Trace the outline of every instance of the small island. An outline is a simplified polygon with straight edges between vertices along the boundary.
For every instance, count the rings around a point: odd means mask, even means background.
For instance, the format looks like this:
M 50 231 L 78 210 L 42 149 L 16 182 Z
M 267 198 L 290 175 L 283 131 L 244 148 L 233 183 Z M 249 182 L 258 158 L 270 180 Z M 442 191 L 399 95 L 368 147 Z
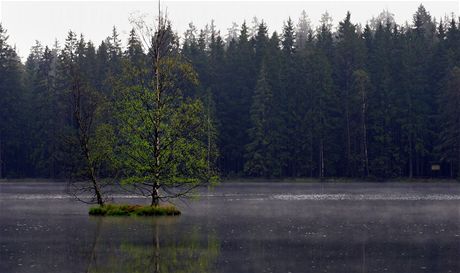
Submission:
M 177 216 L 181 214 L 181 213 L 175 206 L 171 205 L 147 206 L 126 204 L 125 204 L 107 204 L 103 206 L 94 206 L 89 209 L 89 215 L 98 216 Z

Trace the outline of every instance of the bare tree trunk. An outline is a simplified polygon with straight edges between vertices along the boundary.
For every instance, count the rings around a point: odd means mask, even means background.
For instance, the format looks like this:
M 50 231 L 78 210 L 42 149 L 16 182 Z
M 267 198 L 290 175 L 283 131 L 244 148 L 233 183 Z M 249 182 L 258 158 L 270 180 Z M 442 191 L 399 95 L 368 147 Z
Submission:
M 413 177 L 413 157 L 412 153 L 413 145 L 413 134 L 412 129 L 413 131 L 413 126 L 412 121 L 413 123 L 412 116 L 412 101 L 410 96 L 409 99 L 409 119 L 410 124 L 409 139 L 409 178 L 412 179 Z
M 313 128 L 311 128 L 311 132 L 310 147 L 310 157 L 309 161 L 310 169 L 310 177 L 313 177 L 314 163 L 314 156 L 313 133 Z
M 97 181 L 97 179 L 95 173 L 94 167 L 90 163 L 89 170 L 91 179 L 96 196 L 97 202 L 100 206 L 104 206 L 104 202 L 102 197 L 101 190 Z M 88 149 L 86 155 L 87 160 L 89 160 L 90 157 Z
M 319 151 L 320 151 L 319 155 L 320 159 L 320 169 L 319 176 L 321 179 L 324 178 L 324 146 L 322 137 L 321 135 L 320 144 Z
M 210 119 L 211 113 L 210 109 L 211 97 L 210 90 L 209 90 L 207 106 L 207 170 L 208 176 L 210 173 L 210 160 L 211 142 L 211 117 Z
M 159 197 L 158 183 L 155 182 L 153 187 L 152 196 L 151 206 L 159 206 L 159 201 L 160 195 Z
M 73 88 L 74 96 L 74 116 L 76 124 L 78 127 L 78 136 L 81 148 L 87 162 L 88 174 L 92 184 L 97 203 L 101 206 L 104 206 L 104 200 L 103 200 L 100 187 L 96 177 L 95 170 L 93 165 L 89 147 L 89 135 L 90 125 L 83 125 L 89 121 L 84 121 L 82 117 L 81 110 L 81 106 L 80 102 L 82 97 L 78 75 L 74 74 L 74 84 Z
M 3 152 L 3 148 L 2 137 L 0 133 L 0 179 L 4 178 L 3 177 L 3 156 L 2 158 Z
M 412 133 L 410 133 L 409 140 L 409 178 L 413 178 L 413 163 L 412 148 L 413 144 L 412 143 Z
M 323 180 L 324 174 L 324 142 L 323 144 L 325 126 L 324 123 L 322 107 L 323 106 L 322 95 L 320 95 L 319 100 L 319 111 L 320 125 L 321 127 L 320 131 L 319 156 L 319 178 Z
M 418 172 L 417 172 L 419 176 L 423 176 L 425 175 L 424 168 L 424 163 L 425 163 L 424 159 L 423 154 L 420 154 L 420 152 L 418 158 L 419 156 Z
M 457 138 L 457 154 L 458 152 L 457 165 L 458 169 L 457 170 L 457 179 L 460 180 L 460 133 Z M 451 175 L 453 178 L 453 171 L 451 171 Z M 453 170 L 453 167 L 452 168 Z
M 346 124 L 347 128 L 346 129 L 346 138 L 347 160 L 346 165 L 347 167 L 345 176 L 350 176 L 350 171 L 351 149 L 351 145 L 350 124 L 350 105 L 349 107 L 350 101 L 349 103 L 350 97 L 350 84 L 348 81 L 349 76 L 347 79 L 345 83 L 345 112 Z
M 456 121 L 457 126 L 456 130 L 457 138 L 456 149 L 457 147 L 457 168 L 458 166 L 457 173 L 457 180 L 460 180 L 460 113 L 457 111 L 457 123 Z M 456 92 L 457 94 L 460 93 L 460 78 L 457 77 L 456 80 L 457 85 L 456 86 Z M 457 106 L 457 110 L 458 110 L 460 106 L 460 101 L 458 97 L 457 98 L 456 102 Z M 451 166 L 451 175 L 453 178 L 453 166 Z M 450 164 L 453 165 L 453 163 Z M 1 145 L 0 147 L 1 149 Z
M 349 106 L 349 93 L 348 88 L 347 86 L 346 95 L 346 110 L 345 108 L 346 114 L 346 147 L 347 151 L 346 152 L 347 154 L 346 159 L 346 176 L 350 176 L 350 168 L 351 150 L 351 146 L 350 127 Z
M 366 178 L 369 174 L 368 156 L 367 137 L 366 115 L 366 111 L 367 107 L 365 87 L 361 85 L 362 97 L 362 114 L 363 144 L 363 154 L 364 152 L 363 165 L 364 175 Z
M 49 173 L 50 177 L 55 178 L 56 176 L 56 161 L 54 153 L 56 150 L 56 141 L 54 136 L 56 135 L 54 132 L 53 137 L 52 152 L 50 154 L 52 158 L 51 160 L 51 164 Z
M 102 228 L 102 223 L 103 219 L 98 217 L 96 226 L 96 230 L 93 242 L 93 245 L 91 253 L 89 262 L 87 268 L 86 273 L 89 273 L 93 270 L 92 266 L 94 260 L 94 266 L 96 270 L 97 268 L 97 255 L 96 257 L 97 247 L 100 235 L 100 232 Z
M 161 38 L 162 24 L 161 9 L 160 2 L 158 2 L 158 27 L 156 37 L 156 43 L 154 44 L 156 53 L 153 62 L 155 72 L 156 104 L 155 114 L 154 121 L 154 136 L 155 140 L 154 151 L 155 165 L 154 172 L 155 180 L 153 184 L 152 193 L 152 201 L 151 206 L 158 206 L 159 204 L 160 173 L 161 164 L 160 157 L 160 137 L 161 115 L 162 108 L 161 101 L 161 91 L 160 81 L 161 77 L 160 72 L 160 52 L 162 44 Z
M 155 227 L 154 242 L 155 247 L 154 262 L 155 269 L 154 267 L 154 273 L 160 273 L 160 268 L 161 270 L 160 263 L 160 246 L 159 233 L 159 229 L 158 224 L 159 223 L 155 222 Z
M 80 96 L 79 95 L 76 99 L 77 103 L 75 111 L 75 116 L 79 130 L 78 129 L 79 134 L 80 144 L 83 149 L 84 153 L 88 166 L 88 170 L 91 182 L 92 182 L 93 188 L 95 192 L 97 203 L 101 206 L 105 205 L 104 204 L 102 197 L 100 188 L 97 182 L 97 180 L 95 176 L 95 171 L 93 166 L 92 165 L 91 161 L 91 157 L 88 145 L 88 135 L 87 137 L 88 132 L 87 132 L 82 129 L 83 127 L 81 117 L 79 101 L 80 100 Z
M 362 247 L 362 273 L 365 273 L 366 271 L 366 251 L 365 242 L 363 242 Z

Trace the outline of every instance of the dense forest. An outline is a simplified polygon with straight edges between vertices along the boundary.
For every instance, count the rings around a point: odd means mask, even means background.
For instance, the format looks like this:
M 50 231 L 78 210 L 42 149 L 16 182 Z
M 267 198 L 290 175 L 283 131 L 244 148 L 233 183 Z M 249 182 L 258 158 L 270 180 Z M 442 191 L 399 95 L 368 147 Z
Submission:
M 207 145 L 216 156 L 216 167 L 223 177 L 356 177 L 381 178 L 433 176 L 432 165 L 439 164 L 441 169 L 436 176 L 458 177 L 460 170 L 460 22 L 453 16 L 435 20 L 421 4 L 413 16 L 413 21 L 404 25 L 396 24 L 391 13 L 383 12 L 364 26 L 353 23 L 349 12 L 336 28 L 326 12 L 317 27 L 313 27 L 304 11 L 297 22 L 287 19 L 281 32 L 270 33 L 266 23 L 255 19 L 251 24 L 233 25 L 225 35 L 219 32 L 212 23 L 199 31 L 191 22 L 183 36 L 176 35 L 168 24 L 170 50 L 192 65 L 198 76 L 199 84 L 183 84 L 181 96 L 200 100 L 207 115 L 202 121 L 212 123 L 207 132 L 215 137 L 215 144 Z M 64 135 L 69 129 L 75 127 L 74 107 L 70 96 L 69 65 L 77 64 L 80 77 L 108 103 L 103 113 L 104 124 L 116 126 L 120 109 L 118 85 L 131 81 L 127 67 L 139 71 L 148 66 L 149 52 L 143 49 L 141 36 L 133 28 L 124 47 L 115 27 L 109 37 L 97 46 L 71 31 L 62 45 L 44 46 L 37 41 L 24 64 L 8 41 L 6 26 L 0 26 L 0 178 L 27 177 L 66 178 L 71 152 Z M 110 175 L 110 168 L 105 168 L 101 175 Z M 121 146 L 116 140 L 112 145 Z

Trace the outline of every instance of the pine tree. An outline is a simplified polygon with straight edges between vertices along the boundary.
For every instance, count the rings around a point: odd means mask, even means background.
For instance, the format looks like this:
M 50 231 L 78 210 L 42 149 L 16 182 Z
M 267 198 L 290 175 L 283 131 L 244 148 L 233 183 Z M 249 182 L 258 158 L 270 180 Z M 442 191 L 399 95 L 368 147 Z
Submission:
M 398 161 L 399 147 L 397 143 L 398 128 L 398 122 L 399 118 L 397 102 L 399 101 L 398 90 L 395 91 L 393 74 L 400 76 L 398 71 L 392 67 L 393 57 L 392 52 L 396 52 L 395 42 L 392 38 L 392 31 L 393 27 L 389 24 L 383 25 L 378 25 L 374 35 L 366 37 L 366 41 L 368 53 L 367 67 L 372 86 L 369 92 L 369 127 L 369 174 L 376 177 L 393 177 L 401 174 L 400 166 L 404 164 Z
M 363 68 L 365 55 L 366 54 L 363 40 L 357 32 L 357 27 L 350 22 L 351 14 L 348 12 L 345 19 L 340 24 L 337 37 L 335 72 L 336 82 L 341 94 L 341 100 L 343 103 L 343 127 L 344 137 L 343 142 L 345 150 L 343 154 L 343 167 L 344 165 L 343 175 L 348 176 L 356 175 L 357 165 L 354 159 L 357 155 L 359 146 L 352 138 L 352 132 L 357 129 L 353 127 L 353 122 L 352 118 L 353 112 L 360 107 L 353 104 L 357 95 L 351 92 L 352 80 L 352 73 L 358 69 Z
M 272 140 L 271 137 L 271 133 L 273 124 L 272 119 L 272 92 L 267 80 L 265 64 L 262 64 L 253 98 L 250 114 L 251 114 L 251 128 L 248 130 L 249 142 L 246 146 L 246 161 L 244 169 L 246 174 L 250 176 L 263 177 L 269 177 L 272 173 L 273 159 L 269 152 Z
M 459 18 L 458 22 L 453 18 L 452 17 L 446 35 L 446 46 L 448 51 L 447 55 L 449 56 L 449 65 L 452 66 L 460 66 L 460 50 L 458 46 L 460 42 L 460 20 Z
M 303 10 L 301 14 L 298 22 L 295 29 L 296 35 L 295 47 L 298 49 L 302 49 L 306 47 L 307 42 L 311 40 L 313 35 L 313 31 L 312 29 L 310 20 L 305 10 Z
M 31 159 L 34 163 L 34 174 L 41 177 L 54 178 L 60 175 L 59 171 L 60 167 L 56 160 L 58 152 L 58 125 L 56 122 L 56 116 L 57 112 L 56 107 L 58 103 L 56 96 L 55 80 L 56 72 L 56 55 L 46 46 L 38 61 L 38 68 L 34 71 L 27 71 L 30 82 L 30 99 L 29 104 L 34 107 L 28 110 L 33 112 L 30 116 L 31 121 L 32 141 L 33 145 L 31 153 Z M 31 51 L 31 55 L 35 54 Z
M 302 115 L 299 108 L 301 103 L 298 95 L 299 89 L 297 73 L 297 66 L 299 62 L 296 61 L 294 44 L 295 40 L 294 27 L 291 18 L 285 23 L 281 37 L 281 49 L 279 79 L 280 80 L 279 89 L 276 93 L 276 112 L 279 116 L 277 120 L 275 145 L 277 154 L 279 159 L 279 166 L 280 170 L 276 172 L 281 176 L 297 176 L 301 170 L 299 167 L 301 165 L 300 160 L 303 155 L 301 148 L 303 139 L 296 138 L 295 134 L 302 123 Z
M 404 146 L 408 157 L 408 176 L 412 178 L 414 176 L 423 176 L 431 160 L 433 139 L 431 138 L 434 124 L 433 114 L 435 98 L 434 90 L 431 89 L 429 84 L 430 72 L 429 74 L 432 48 L 434 41 L 433 24 L 429 15 L 421 4 L 414 16 L 414 28 L 406 31 L 404 38 L 404 51 L 402 56 L 403 62 L 403 86 L 405 101 L 405 106 L 401 107 L 408 110 L 403 114 L 402 129 L 407 142 Z
M 141 42 L 140 42 L 139 38 L 136 33 L 135 29 L 133 28 L 130 32 L 127 44 L 127 48 L 124 55 L 130 62 L 136 65 L 141 66 L 144 55 Z
M 332 30 L 332 26 L 331 22 L 332 18 L 329 17 L 328 13 L 326 13 L 322 15 L 321 24 L 316 31 L 316 48 L 318 48 L 325 54 L 329 61 L 330 63 L 334 57 L 333 54 L 334 47 L 333 43 Z
M 24 115 L 21 111 L 25 98 L 25 88 L 23 84 L 24 75 L 23 74 L 23 67 L 15 51 L 8 43 L 8 36 L 6 31 L 0 23 L 0 118 L 0 178 L 8 176 L 15 176 L 28 175 L 24 162 L 27 160 L 27 151 L 22 149 L 24 137 L 22 133 L 26 124 L 23 120 Z
M 228 35 L 227 33 L 225 40 L 227 48 L 229 44 L 233 41 L 237 42 L 238 40 L 239 25 L 237 23 L 233 22 L 231 27 L 227 29 L 228 31 Z
M 353 139 L 356 141 L 360 141 L 358 145 L 360 148 L 355 160 L 357 161 L 355 165 L 359 166 L 358 169 L 361 170 L 361 176 L 365 177 L 369 176 L 369 162 L 368 135 L 368 107 L 368 100 L 370 85 L 370 81 L 367 72 L 361 69 L 360 69 L 353 72 L 353 78 L 352 89 L 357 98 L 356 105 L 360 106 L 355 113 L 356 113 L 356 118 L 354 118 L 355 122 L 358 123 L 355 128 L 359 128 L 358 130 L 354 130 L 353 135 Z
M 454 67 L 446 78 L 444 86 L 444 90 L 440 98 L 440 104 L 444 106 L 441 109 L 441 115 L 442 129 L 440 135 L 440 142 L 437 147 L 440 152 L 441 160 L 448 163 L 451 177 L 460 177 L 460 67 Z
M 255 49 L 256 66 L 258 67 L 261 66 L 262 61 L 265 56 L 268 45 L 267 27 L 263 21 L 262 22 L 259 26 L 257 33 L 257 34 L 254 39 L 255 39 L 254 49 Z
M 119 38 L 119 35 L 117 30 L 115 26 L 114 26 L 112 30 L 112 34 L 111 36 L 106 38 L 106 43 L 108 48 L 109 62 L 109 69 L 112 76 L 120 75 L 121 71 L 121 58 L 122 54 L 121 41 Z
M 294 51 L 295 36 L 293 23 L 290 17 L 288 20 L 285 24 L 283 28 L 283 29 L 282 50 L 287 54 L 292 54 Z
M 225 79 L 227 85 L 222 91 L 228 99 L 221 102 L 220 97 L 216 97 L 218 113 L 217 112 L 218 121 L 221 126 L 219 137 L 220 149 L 222 155 L 221 160 L 221 165 L 225 173 L 230 174 L 239 174 L 244 171 L 245 157 L 244 159 L 245 149 L 248 139 L 247 133 L 249 128 L 251 98 L 255 87 L 256 69 L 254 61 L 254 51 L 250 40 L 246 23 L 243 23 L 241 29 L 239 38 L 237 43 L 231 43 L 227 49 L 226 58 L 225 74 L 227 75 Z
M 341 137 L 340 131 L 341 111 L 340 95 L 337 90 L 334 84 L 332 67 L 333 61 L 334 48 L 331 30 L 330 19 L 326 12 L 321 21 L 321 25 L 317 30 L 315 47 L 316 51 L 313 56 L 311 62 L 311 82 L 311 87 L 314 91 L 316 100 L 312 102 L 312 105 L 317 107 L 318 120 L 314 123 L 316 127 L 314 131 L 317 136 L 318 158 L 318 177 L 322 178 L 326 176 L 336 176 L 340 175 L 339 168 L 341 153 L 340 149 Z
M 96 89 L 103 93 L 107 95 L 111 92 L 109 87 L 107 83 L 109 81 L 111 73 L 110 70 L 110 63 L 109 50 L 107 44 L 103 40 L 99 46 L 96 52 L 96 67 L 97 83 L 95 86 Z

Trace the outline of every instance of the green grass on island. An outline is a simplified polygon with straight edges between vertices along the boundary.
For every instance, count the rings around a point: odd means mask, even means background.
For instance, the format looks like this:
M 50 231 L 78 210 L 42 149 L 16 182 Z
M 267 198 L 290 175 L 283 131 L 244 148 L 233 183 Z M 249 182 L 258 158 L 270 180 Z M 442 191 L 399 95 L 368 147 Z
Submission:
M 121 204 L 107 204 L 103 206 L 94 206 L 89 209 L 89 214 L 96 216 L 174 216 L 182 214 L 176 207 L 172 205 L 150 206 L 135 205 Z

